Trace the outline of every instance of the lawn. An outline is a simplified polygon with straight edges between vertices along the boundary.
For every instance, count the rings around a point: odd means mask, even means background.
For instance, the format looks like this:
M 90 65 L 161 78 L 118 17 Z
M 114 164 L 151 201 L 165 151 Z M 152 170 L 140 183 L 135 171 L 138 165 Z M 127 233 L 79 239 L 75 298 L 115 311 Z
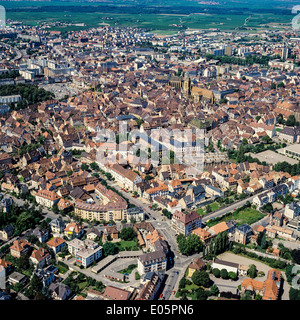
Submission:
M 63 274 L 67 272 L 69 269 L 69 267 L 65 264 L 63 262 L 59 261 L 57 265 L 58 266 L 56 266 L 59 271 L 59 273 Z
M 220 204 L 216 202 L 212 203 L 208 205 L 211 209 L 213 211 L 215 211 L 219 209 L 220 208 Z M 201 216 L 206 214 L 207 213 L 205 209 L 205 207 L 201 207 L 203 208 L 199 208 L 195 211 L 200 215 L 201 215 Z
M 60 265 L 58 265 L 56 266 L 59 272 L 59 273 L 63 274 L 67 272 L 68 270 L 68 269 Z
M 243 224 L 248 224 L 250 225 L 263 218 L 265 216 L 261 212 L 256 210 L 252 208 L 247 208 L 239 212 L 235 212 L 225 215 L 223 218 L 215 220 L 213 219 L 206 223 L 210 227 L 211 227 L 219 223 L 224 221 L 226 222 L 232 219 L 233 219 L 237 222 L 237 226 L 239 226 Z
M 211 204 L 210 205 L 210 209 L 211 207 L 212 211 L 215 211 L 219 209 L 220 207 L 219 203 L 215 202 Z
M 261 212 L 256 210 L 252 208 L 247 208 L 247 209 L 240 211 L 242 212 L 237 213 L 235 217 L 234 215 L 234 218 L 237 222 L 238 225 L 247 224 L 249 224 L 250 225 L 263 218 L 265 216 Z
M 121 241 L 116 243 L 116 244 L 119 248 L 121 250 L 126 250 L 124 251 L 128 250 L 130 251 L 133 250 L 131 251 L 139 250 L 139 247 L 138 242 L 137 242 L 133 240 L 129 241 L 121 240 Z
M 78 286 L 80 290 L 82 290 L 86 287 L 88 287 L 88 282 L 86 281 L 79 283 Z
M 188 290 L 197 289 L 200 287 L 193 283 L 189 285 L 186 285 L 184 289 Z
M 206 214 L 206 212 L 203 208 L 199 208 L 195 211 L 200 215 L 201 215 L 201 216 Z

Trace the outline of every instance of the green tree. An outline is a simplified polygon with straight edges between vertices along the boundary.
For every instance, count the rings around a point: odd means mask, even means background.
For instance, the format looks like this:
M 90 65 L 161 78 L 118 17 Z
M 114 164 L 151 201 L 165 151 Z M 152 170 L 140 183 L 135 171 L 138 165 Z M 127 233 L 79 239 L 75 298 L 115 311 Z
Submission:
M 181 289 L 185 288 L 186 282 L 186 278 L 184 277 L 182 277 L 179 282 L 179 287 L 178 285 L 179 289 Z
M 199 287 L 201 288 L 197 288 L 194 293 L 194 296 L 196 300 L 207 300 L 208 295 L 206 291 L 203 288 Z
M 292 257 L 293 261 L 297 264 L 300 264 L 300 250 L 299 250 L 296 249 L 292 251 Z
M 206 213 L 211 213 L 212 211 L 211 207 L 209 206 L 211 205 L 207 205 L 206 208 Z
M 212 274 L 217 278 L 221 277 L 220 276 L 220 270 L 218 268 L 214 268 L 212 271 Z
M 261 239 L 261 248 L 263 249 L 267 249 L 268 243 L 266 239 L 266 235 L 264 233 Z
M 34 273 L 30 281 L 30 285 L 33 291 L 36 292 L 37 292 L 41 291 L 43 286 L 41 281 L 38 276 Z
M 237 273 L 235 272 L 230 271 L 229 273 L 228 271 L 228 275 L 230 279 L 235 280 L 237 279 Z
M 257 240 L 256 241 L 258 246 L 261 246 L 261 242 L 264 235 L 264 233 L 263 232 L 259 232 L 259 234 L 257 236 Z
M 248 144 L 248 140 L 245 138 L 243 138 L 242 141 L 242 145 L 247 145 Z
M 187 239 L 187 243 L 188 253 L 189 255 L 194 253 L 198 253 L 202 247 L 202 243 L 200 239 L 197 235 L 193 234 L 190 234 Z
M 89 165 L 85 163 L 84 162 L 81 166 L 81 170 L 86 171 L 89 169 Z
M 90 162 L 90 167 L 92 170 L 99 171 L 99 169 L 100 169 L 98 164 L 94 162 L 92 162 L 91 164 Z
M 271 138 L 267 135 L 263 136 L 262 140 L 264 143 L 271 144 L 273 142 Z
M 209 292 L 210 294 L 210 295 L 214 296 L 218 296 L 219 292 L 219 289 L 216 284 L 213 284 L 210 288 Z
M 280 124 L 283 124 L 284 123 L 284 119 L 282 114 L 280 113 L 277 118 L 277 122 Z
M 225 269 L 221 269 L 220 271 L 220 275 L 222 279 L 228 279 L 228 271 Z
M 118 248 L 115 243 L 111 242 L 105 242 L 103 246 L 103 252 L 105 257 L 110 256 L 108 255 L 113 255 L 117 253 L 118 253 Z
M 257 276 L 257 269 L 255 265 L 253 264 L 252 263 L 249 267 L 248 272 L 249 277 L 254 278 Z
M 299 290 L 292 287 L 290 287 L 289 292 L 289 299 L 292 300 L 300 300 L 300 292 Z
M 245 291 L 243 295 L 241 296 L 241 300 L 252 300 L 252 297 L 249 291 Z
M 120 233 L 119 237 L 123 240 L 128 241 L 135 239 L 136 239 L 137 235 L 133 228 L 129 227 L 127 228 L 123 228 Z
M 195 270 L 191 278 L 194 284 L 208 288 L 210 284 L 210 280 L 209 275 L 206 271 L 202 270 L 202 271 Z

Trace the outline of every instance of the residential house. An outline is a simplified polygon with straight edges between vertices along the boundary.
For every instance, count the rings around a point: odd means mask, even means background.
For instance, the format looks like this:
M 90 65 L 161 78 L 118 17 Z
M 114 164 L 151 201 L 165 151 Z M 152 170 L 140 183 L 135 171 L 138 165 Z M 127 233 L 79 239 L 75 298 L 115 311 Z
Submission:
M 237 274 L 238 276 L 239 264 L 232 262 L 222 260 L 218 259 L 213 259 L 213 261 L 211 267 L 213 269 L 220 269 L 218 270 L 226 269 L 228 273 L 229 272 L 233 272 Z
M 65 227 L 64 231 L 64 235 L 69 238 L 69 239 L 74 237 L 77 238 L 81 238 L 84 233 L 84 227 L 75 222 L 71 222 Z
M 202 228 L 197 228 L 192 231 L 192 234 L 194 234 L 198 236 L 204 245 L 205 246 L 207 246 L 210 242 L 210 241 L 213 237 L 213 235 L 208 231 Z
M 56 234 L 55 233 L 59 234 L 63 232 L 65 228 L 65 223 L 63 219 L 59 217 L 55 219 L 53 219 L 50 223 L 50 228 L 52 232 L 52 233 Z
M 41 248 L 33 250 L 33 251 L 29 259 L 37 268 L 43 268 L 44 266 L 48 264 L 48 263 L 51 258 L 51 256 L 47 250 L 41 247 Z
M 9 240 L 12 237 L 14 233 L 14 229 L 13 225 L 9 224 L 11 225 L 9 225 L 5 227 L 1 230 L 0 231 L 0 238 L 5 241 Z
M 172 217 L 171 222 L 171 228 L 172 228 L 178 233 L 188 236 L 192 231 L 193 230 L 202 226 L 202 219 L 200 215 L 195 211 L 193 211 L 189 213 L 185 213 L 177 211 L 176 210 Z
M 35 195 L 36 201 L 39 204 L 46 207 L 51 208 L 56 204 L 59 202 L 60 198 L 55 192 L 47 190 L 41 190 L 41 189 L 39 190 L 32 195 Z
M 31 249 L 30 245 L 31 245 L 30 243 L 23 239 L 18 239 L 13 242 L 13 243 L 10 247 L 10 253 L 13 257 L 20 258 L 22 254 L 23 255 L 26 254 Z
M 161 272 L 147 272 L 142 281 L 142 287 L 140 288 L 135 300 L 142 300 L 151 301 L 156 299 L 159 291 L 163 283 L 165 275 Z
M 13 270 L 13 266 L 11 262 L 9 262 L 4 259 L 0 259 L 0 266 L 1 266 L 5 269 L 5 273 L 7 274 L 11 272 Z
M 139 256 L 138 259 L 138 267 L 137 269 L 140 275 L 146 274 L 148 272 L 153 272 L 162 270 L 166 271 L 167 267 L 167 257 L 164 251 L 163 250 L 159 250 L 159 251 L 150 252 Z
M 188 269 L 188 277 L 192 277 L 193 273 L 197 270 L 198 271 L 204 270 L 206 268 L 206 264 L 203 260 L 199 258 L 196 258 L 189 264 Z
M 96 227 L 92 227 L 88 229 L 87 228 L 86 235 L 88 240 L 92 240 L 93 241 L 97 238 L 101 238 L 103 232 L 98 228 Z
M 102 247 L 97 244 L 96 242 L 89 240 L 85 240 L 83 241 L 76 238 L 68 242 L 68 249 L 70 253 L 74 256 L 75 256 L 75 262 L 80 265 L 81 265 L 86 268 L 90 266 L 94 261 L 98 261 L 102 256 Z
M 49 236 L 49 231 L 46 229 L 41 229 L 37 227 L 38 228 L 36 228 L 32 231 L 32 235 L 36 236 L 38 238 L 39 242 L 44 242 L 48 240 Z
M 129 300 L 130 296 L 131 296 L 131 292 L 114 286 L 107 286 L 103 294 L 104 301 L 105 300 Z
M 26 276 L 16 271 L 13 272 L 13 273 L 9 275 L 8 279 L 8 283 L 12 285 L 20 284 L 24 284 L 26 282 L 27 278 Z
M 65 212 L 71 211 L 73 208 L 73 204 L 68 200 L 61 198 L 57 204 L 58 209 Z
M 124 169 L 123 167 L 118 164 L 113 164 L 109 171 L 112 175 L 119 183 L 123 185 L 124 188 L 127 188 L 134 191 L 134 187 L 139 183 L 143 181 L 142 180 L 140 176 L 135 172 L 131 170 Z
M 49 291 L 51 295 L 54 300 L 66 300 L 71 297 L 72 293 L 73 293 L 71 289 L 66 285 L 60 282 L 54 282 L 56 283 L 51 283 L 49 286 Z
M 51 265 L 45 269 L 39 268 L 34 270 L 34 272 L 38 277 L 42 283 L 44 287 L 47 287 L 56 280 L 56 274 L 58 271 L 58 270 L 55 266 Z
M 224 197 L 224 192 L 220 189 L 214 186 L 210 185 L 205 185 L 205 191 L 207 196 L 210 197 Z
M 250 241 L 250 237 L 252 234 L 252 228 L 247 224 L 243 224 L 235 229 L 234 240 L 235 242 L 240 243 L 245 245 L 246 244 Z
M 288 219 L 293 219 L 298 216 L 299 216 L 300 212 L 300 203 L 293 202 L 285 205 L 284 213 L 285 217 L 290 218 Z
M 102 240 L 103 241 L 107 241 L 107 240 L 109 236 L 111 240 L 116 239 L 120 238 L 119 237 L 119 232 L 116 226 L 114 225 L 112 226 L 106 226 L 106 227 L 103 233 Z
M 12 197 L 6 197 L 8 196 L 4 197 L 3 198 L 0 202 L 0 207 L 2 208 L 3 212 L 9 213 L 11 207 L 14 202 Z
M 66 241 L 63 239 L 59 237 L 53 237 L 52 239 L 47 242 L 48 247 L 52 249 L 55 254 L 56 254 L 61 251 L 63 247 L 67 245 Z

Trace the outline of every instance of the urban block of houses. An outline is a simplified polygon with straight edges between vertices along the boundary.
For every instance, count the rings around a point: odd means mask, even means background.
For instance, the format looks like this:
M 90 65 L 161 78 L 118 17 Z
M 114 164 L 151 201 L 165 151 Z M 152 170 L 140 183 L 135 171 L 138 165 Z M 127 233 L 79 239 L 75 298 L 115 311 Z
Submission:
M 262 296 L 262 300 L 278 300 L 280 288 L 282 284 L 281 276 L 281 272 L 275 269 L 270 269 L 268 273 L 267 278 L 265 281 L 259 281 L 255 279 L 248 278 L 243 280 L 241 284 L 241 290 L 243 294 L 246 291 L 250 292 L 253 296 L 254 295 L 258 294 Z

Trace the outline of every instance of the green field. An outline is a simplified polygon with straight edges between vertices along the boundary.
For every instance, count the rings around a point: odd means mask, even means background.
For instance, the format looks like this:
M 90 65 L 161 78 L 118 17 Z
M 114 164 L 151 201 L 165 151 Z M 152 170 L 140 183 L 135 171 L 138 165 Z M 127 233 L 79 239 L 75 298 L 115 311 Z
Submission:
M 96 27 L 104 23 L 113 26 L 126 26 L 144 28 L 148 31 L 164 34 L 172 34 L 189 29 L 201 29 L 218 28 L 222 30 L 232 30 L 238 27 L 245 31 L 255 31 L 261 28 L 282 28 L 284 25 L 289 27 L 292 19 L 291 9 L 293 5 L 293 0 L 287 5 L 277 1 L 269 1 L 268 4 L 257 1 L 249 1 L 234 2 L 228 1 L 220 3 L 217 5 L 202 5 L 195 1 L 182 0 L 174 1 L 144 1 L 138 2 L 126 0 L 121 3 L 115 0 L 111 0 L 111 2 L 61 2 L 55 1 L 51 2 L 35 1 L 0 1 L 0 4 L 6 8 L 6 19 L 11 19 L 23 22 L 24 24 L 35 25 L 45 22 L 61 22 L 73 24 L 84 23 L 84 27 L 72 25 L 66 26 L 56 26 L 52 29 L 61 31 L 80 30 L 87 27 Z M 245 18 L 249 19 L 244 27 Z M 281 3 L 281 6 L 276 6 L 276 3 Z M 244 29 L 249 26 L 252 30 Z
M 215 221 L 213 219 L 207 222 L 207 226 L 211 227 L 223 221 L 226 222 L 232 219 L 233 219 L 237 222 L 237 226 L 239 226 L 243 224 L 248 224 L 250 225 L 263 218 L 264 214 L 252 208 L 247 208 L 238 212 L 234 212 L 230 214 L 225 216 L 219 220 Z
M 121 250 L 139 250 L 139 246 L 137 241 L 131 240 L 133 241 L 129 241 L 121 240 L 121 241 L 116 243 L 116 244 L 119 248 Z
M 220 208 L 220 204 L 216 202 L 210 204 L 207 206 L 210 206 L 211 210 L 214 211 L 218 210 Z M 206 214 L 206 210 L 205 207 L 201 207 L 203 208 L 199 208 L 195 211 L 200 215 L 202 215 Z

